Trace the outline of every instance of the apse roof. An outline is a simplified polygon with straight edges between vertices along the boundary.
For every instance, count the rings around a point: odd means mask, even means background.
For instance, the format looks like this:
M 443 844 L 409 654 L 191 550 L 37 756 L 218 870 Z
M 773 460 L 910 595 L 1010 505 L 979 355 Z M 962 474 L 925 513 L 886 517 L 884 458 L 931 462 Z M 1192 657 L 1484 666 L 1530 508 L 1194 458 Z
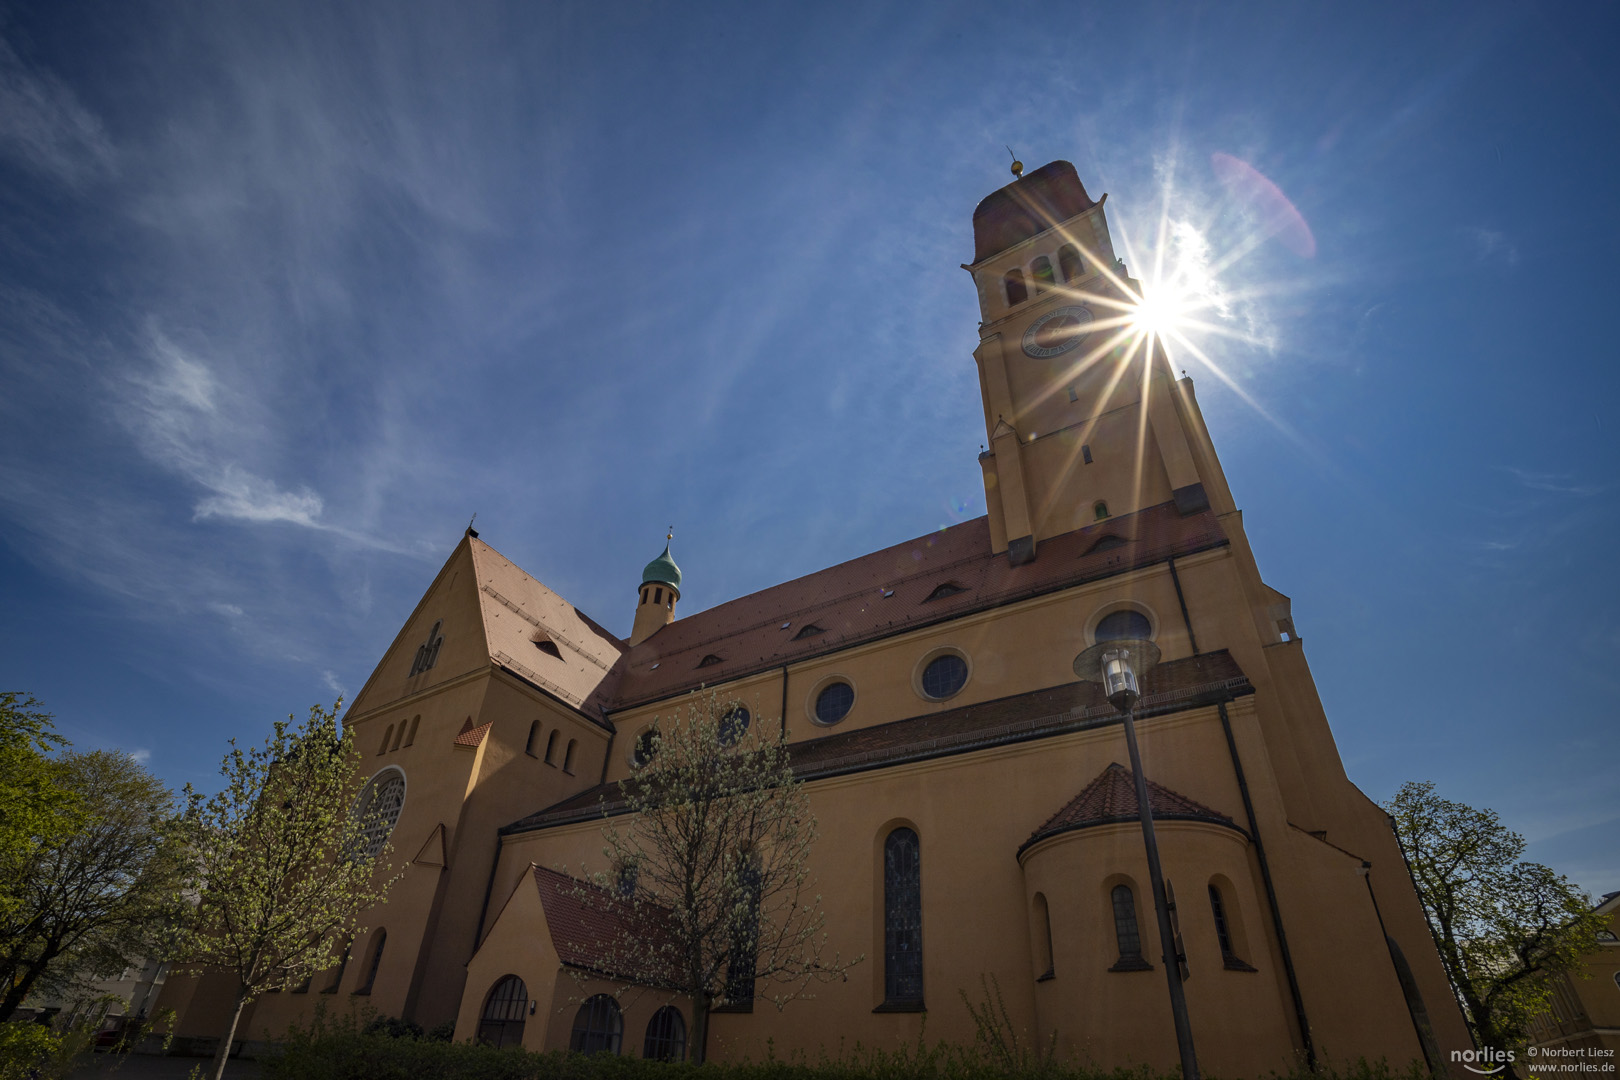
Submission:
M 1087 682 L 1076 682 L 790 744 L 788 750 L 797 777 L 811 780 L 1046 737 L 1119 722 L 1117 711 L 1104 699 L 1100 685 Z M 1139 719 L 1210 705 L 1253 693 L 1253 687 L 1230 654 L 1223 650 L 1159 664 L 1142 679 L 1143 696 L 1135 712 Z M 617 782 L 595 786 L 505 827 L 501 833 L 517 833 L 593 819 L 623 811 L 623 802 Z
M 1019 849 L 1019 855 L 1043 839 L 1065 832 L 1098 825 L 1138 821 L 1140 812 L 1133 773 L 1118 762 L 1109 765 L 1072 800 L 1039 827 Z M 1229 816 L 1218 812 L 1149 779 L 1147 783 L 1148 800 L 1154 820 L 1195 820 L 1236 827 Z

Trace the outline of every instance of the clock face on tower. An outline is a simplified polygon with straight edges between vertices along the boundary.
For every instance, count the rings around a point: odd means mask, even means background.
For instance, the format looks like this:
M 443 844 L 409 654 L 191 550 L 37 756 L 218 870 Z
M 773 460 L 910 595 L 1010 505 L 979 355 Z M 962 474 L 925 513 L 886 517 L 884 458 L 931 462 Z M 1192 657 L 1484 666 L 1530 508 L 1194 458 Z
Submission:
M 1034 321 L 1026 330 L 1022 339 L 1022 349 L 1029 357 L 1046 358 L 1057 356 L 1079 345 L 1089 334 L 1094 315 L 1090 310 L 1082 306 L 1065 306 L 1054 309 Z

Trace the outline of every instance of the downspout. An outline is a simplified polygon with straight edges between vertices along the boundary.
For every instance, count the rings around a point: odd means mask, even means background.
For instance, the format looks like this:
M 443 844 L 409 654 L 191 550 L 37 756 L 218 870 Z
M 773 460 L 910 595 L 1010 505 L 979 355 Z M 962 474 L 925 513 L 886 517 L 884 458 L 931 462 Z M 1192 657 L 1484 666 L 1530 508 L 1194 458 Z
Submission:
M 785 743 L 787 736 L 787 726 L 786 715 L 788 703 L 788 665 L 784 663 L 782 667 L 781 723 L 781 737 Z
M 1363 860 L 1358 872 L 1364 879 L 1381 932 L 1384 936 L 1397 982 L 1401 987 L 1419 1046 L 1431 1075 L 1437 1075 L 1437 1065 L 1439 1061 L 1438 1048 L 1434 1043 L 1432 1030 L 1425 1030 L 1426 1018 L 1426 1009 L 1421 1000 L 1421 994 L 1409 969 L 1403 974 L 1402 962 L 1397 960 L 1398 945 L 1388 933 L 1370 878 L 1371 862 Z M 1419 1007 L 1423 1010 L 1424 1018 L 1420 1020 Z
M 1220 702 L 1217 707 L 1244 807 L 1250 835 L 1253 839 L 1274 928 L 1281 954 L 1309 1071 L 1315 1072 L 1317 1067 L 1314 1045 L 1299 983 L 1284 929 L 1275 889 L 1246 778 L 1240 759 L 1225 702 Z M 1194 656 L 1200 655 L 1174 558 L 1170 557 L 1168 564 Z
M 1200 652 L 1191 623 L 1182 587 L 1176 567 L 1173 555 L 1168 560 L 1168 565 L 1193 654 L 1197 656 Z
M 1218 704 L 1219 714 L 1254 843 L 1274 928 L 1279 944 L 1296 1018 L 1300 1030 L 1308 1070 L 1314 1073 L 1318 1067 L 1307 1015 L 1283 924 L 1275 888 L 1258 825 L 1244 771 L 1241 764 L 1225 702 Z

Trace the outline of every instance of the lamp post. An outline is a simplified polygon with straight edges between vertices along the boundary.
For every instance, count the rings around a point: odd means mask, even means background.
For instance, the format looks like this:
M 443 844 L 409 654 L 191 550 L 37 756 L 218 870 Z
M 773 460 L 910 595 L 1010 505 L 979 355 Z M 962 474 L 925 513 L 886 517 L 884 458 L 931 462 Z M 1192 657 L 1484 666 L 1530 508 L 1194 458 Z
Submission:
M 1148 792 L 1136 739 L 1133 710 L 1141 695 L 1137 679 L 1138 670 L 1144 675 L 1161 657 L 1156 644 L 1141 638 L 1103 641 L 1087 649 L 1075 658 L 1074 670 L 1081 679 L 1102 683 L 1107 699 L 1122 716 L 1146 852 L 1161 947 L 1184 1080 L 1200 1080 L 1185 998 L 1183 963 L 1179 950 L 1179 939 L 1172 924 L 1171 907 L 1160 862 Z

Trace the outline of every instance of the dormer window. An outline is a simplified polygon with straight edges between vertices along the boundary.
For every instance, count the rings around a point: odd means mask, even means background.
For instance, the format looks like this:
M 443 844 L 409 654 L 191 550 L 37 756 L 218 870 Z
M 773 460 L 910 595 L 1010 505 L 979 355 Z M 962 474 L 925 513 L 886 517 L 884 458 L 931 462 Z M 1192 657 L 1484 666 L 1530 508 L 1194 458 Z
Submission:
M 1003 284 L 1008 306 L 1012 307 L 1022 303 L 1026 300 L 1028 295 L 1022 271 L 1018 269 L 1014 269 L 1007 272 L 1003 279 Z
M 937 600 L 967 591 L 965 587 L 953 581 L 940 584 L 925 598 L 924 603 Z
M 815 624 L 811 623 L 804 626 L 795 634 L 792 640 L 801 640 L 820 635 L 827 631 Z
M 697 666 L 701 668 L 716 665 L 722 663 L 724 659 L 715 654 L 711 653 L 704 656 Z
M 544 637 L 535 639 L 534 644 L 541 652 L 558 659 L 562 659 L 560 651 L 555 642 L 548 638 Z

